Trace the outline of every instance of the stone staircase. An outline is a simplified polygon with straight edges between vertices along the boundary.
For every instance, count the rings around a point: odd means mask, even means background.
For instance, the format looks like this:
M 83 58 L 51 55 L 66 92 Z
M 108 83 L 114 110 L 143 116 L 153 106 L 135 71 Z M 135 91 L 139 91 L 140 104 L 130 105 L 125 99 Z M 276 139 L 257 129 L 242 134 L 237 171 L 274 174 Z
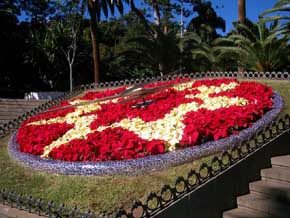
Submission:
M 28 112 L 46 102 L 48 100 L 36 100 L 16 99 L 6 99 L 0 98 L 0 126 L 5 124 L 17 118 L 23 114 Z
M 10 121 L 12 121 L 25 113 L 30 111 L 35 108 L 46 102 L 48 100 L 37 100 L 15 99 L 6 99 L 0 98 L 0 126 L 4 125 Z M 36 214 L 30 213 L 26 211 L 17 209 L 6 205 L 3 205 L 0 201 L 0 218 L 39 218 L 43 216 L 39 216 Z
M 238 207 L 234 209 L 227 211 L 223 213 L 223 218 L 290 218 L 290 155 L 280 156 L 271 158 L 272 168 L 265 169 L 261 170 L 261 174 L 262 180 L 253 182 L 249 184 L 250 193 L 246 195 L 237 198 L 237 203 Z

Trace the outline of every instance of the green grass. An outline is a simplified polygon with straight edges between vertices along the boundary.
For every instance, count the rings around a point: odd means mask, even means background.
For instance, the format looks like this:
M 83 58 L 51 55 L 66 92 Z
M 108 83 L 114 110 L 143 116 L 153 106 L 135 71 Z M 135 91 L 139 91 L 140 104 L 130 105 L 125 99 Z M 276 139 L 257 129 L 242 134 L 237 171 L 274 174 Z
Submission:
M 18 164 L 16 161 L 11 160 L 7 153 L 7 143 L 10 136 L 0 139 L 0 187 L 16 191 L 16 192 L 30 195 L 48 200 L 52 200 L 58 203 L 64 203 L 69 207 L 73 207 L 77 205 L 82 209 L 90 209 L 96 212 L 105 210 L 110 211 L 123 206 L 128 208 L 134 199 L 145 199 L 148 194 L 152 191 L 159 191 L 164 184 L 174 184 L 175 180 L 178 176 L 186 176 L 190 169 L 198 169 L 200 163 L 210 161 L 210 158 L 205 158 L 160 172 L 147 174 L 142 176 L 133 176 L 129 177 L 121 176 L 99 177 L 93 176 L 67 176 L 48 173 L 36 171 Z M 290 113 L 290 81 L 258 81 L 272 87 L 282 95 L 285 101 L 285 106 L 282 114 Z
M 197 168 L 201 162 L 207 161 L 206 159 L 176 167 L 161 172 L 140 176 L 109 176 L 105 177 L 89 176 L 69 176 L 45 173 L 33 170 L 22 166 L 10 159 L 7 153 L 7 143 L 9 136 L 0 140 L 0 187 L 15 191 L 18 193 L 30 194 L 35 197 L 39 197 L 59 203 L 65 202 L 66 205 L 70 207 L 77 205 L 84 209 L 91 209 L 95 211 L 112 210 L 122 206 L 128 207 L 134 199 L 143 199 L 152 191 L 158 191 L 165 184 L 173 184 L 177 176 L 185 176 L 189 170 L 193 168 Z

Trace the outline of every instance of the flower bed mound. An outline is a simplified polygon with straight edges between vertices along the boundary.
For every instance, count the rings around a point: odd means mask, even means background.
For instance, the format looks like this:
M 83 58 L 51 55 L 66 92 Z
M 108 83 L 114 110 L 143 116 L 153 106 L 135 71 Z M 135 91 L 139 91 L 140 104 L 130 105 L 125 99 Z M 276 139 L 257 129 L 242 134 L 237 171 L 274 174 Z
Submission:
M 154 155 L 167 153 L 193 146 L 198 146 L 209 141 L 215 141 L 238 133 L 242 130 L 251 126 L 268 111 L 272 109 L 274 93 L 270 87 L 253 82 L 240 82 L 234 79 L 218 79 L 191 81 L 187 79 L 175 79 L 177 80 L 149 84 L 136 90 L 140 92 L 155 89 L 159 91 L 139 97 L 135 95 L 129 96 L 122 96 L 130 87 L 123 87 L 113 90 L 108 90 L 97 92 L 88 92 L 82 97 L 63 102 L 62 106 L 72 105 L 74 107 L 49 111 L 30 118 L 22 124 L 17 133 L 16 138 L 20 151 L 39 156 L 43 159 L 49 159 L 78 162 L 91 162 L 134 159 Z M 94 100 L 108 98 L 99 102 Z

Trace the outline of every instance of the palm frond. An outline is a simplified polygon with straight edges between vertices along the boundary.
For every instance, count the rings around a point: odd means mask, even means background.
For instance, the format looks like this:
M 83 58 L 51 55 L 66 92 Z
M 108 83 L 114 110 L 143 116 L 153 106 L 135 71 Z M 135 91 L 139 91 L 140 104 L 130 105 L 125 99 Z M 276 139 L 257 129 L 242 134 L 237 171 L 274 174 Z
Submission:
M 263 22 L 270 22 L 282 20 L 290 20 L 290 16 L 285 16 L 279 15 L 281 16 L 275 16 L 264 18 L 259 19 Z
M 248 26 L 244 24 L 238 23 L 234 23 L 234 27 L 239 31 L 237 32 L 243 32 L 241 33 L 246 34 L 246 37 L 254 39 L 258 38 L 257 37 L 254 30 Z M 253 26 L 256 27 L 256 25 Z
M 266 15 L 271 13 L 278 12 L 289 12 L 290 10 L 290 6 L 286 7 L 277 7 L 269 9 L 261 13 L 259 16 L 261 18 Z M 290 4 L 289 2 L 288 4 Z M 286 4 L 285 6 L 287 6 Z

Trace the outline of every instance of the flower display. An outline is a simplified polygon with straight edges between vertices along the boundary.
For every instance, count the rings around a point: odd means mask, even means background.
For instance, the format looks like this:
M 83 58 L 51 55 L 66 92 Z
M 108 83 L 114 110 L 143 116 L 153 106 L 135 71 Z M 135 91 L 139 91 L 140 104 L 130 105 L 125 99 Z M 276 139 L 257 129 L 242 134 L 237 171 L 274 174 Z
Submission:
M 37 155 L 43 158 L 67 161 L 103 161 L 132 159 L 170 152 L 192 146 L 198 146 L 207 141 L 216 140 L 227 137 L 233 134 L 238 134 L 240 130 L 247 128 L 272 108 L 273 91 L 270 87 L 254 82 L 243 82 L 233 79 L 211 79 L 194 81 L 187 79 L 177 79 L 170 81 L 148 84 L 136 90 L 150 90 L 156 87 L 158 91 L 132 98 L 120 95 L 132 87 L 123 87 L 101 91 L 93 91 L 87 92 L 83 96 L 62 102 L 59 109 L 57 107 L 52 110 L 37 115 L 26 120 L 19 129 L 17 135 L 17 141 L 21 152 Z M 105 99 L 98 101 L 93 101 L 97 99 Z

